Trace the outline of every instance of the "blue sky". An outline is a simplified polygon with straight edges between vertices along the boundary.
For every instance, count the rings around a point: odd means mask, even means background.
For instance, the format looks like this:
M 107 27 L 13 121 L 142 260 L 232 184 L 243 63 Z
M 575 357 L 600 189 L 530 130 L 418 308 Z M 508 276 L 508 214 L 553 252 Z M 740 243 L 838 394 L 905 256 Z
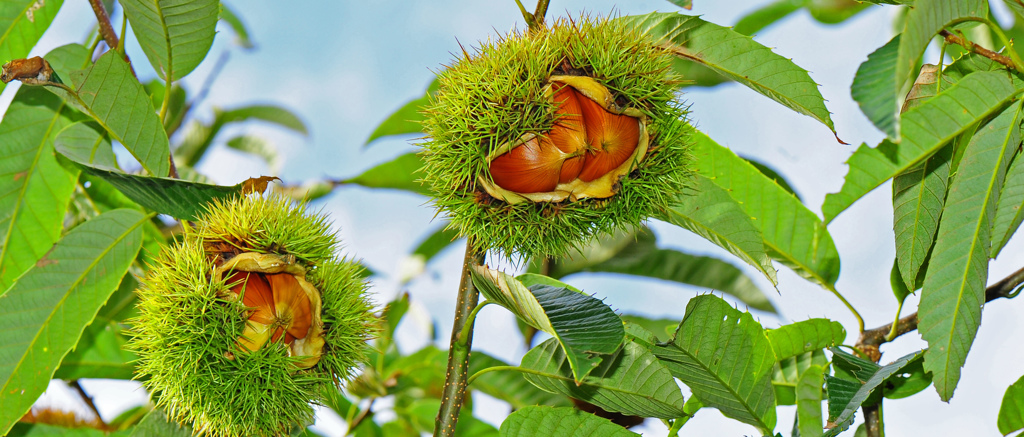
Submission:
M 464 2 L 447 1 L 299 2 L 237 1 L 229 3 L 246 22 L 258 47 L 248 52 L 232 47 L 233 33 L 222 27 L 208 59 L 184 83 L 194 94 L 222 52 L 230 49 L 230 59 L 196 116 L 208 121 L 213 108 L 259 103 L 283 104 L 306 120 L 312 135 L 303 137 L 258 125 L 239 125 L 229 133 L 259 133 L 276 143 L 285 160 L 279 176 L 289 183 L 320 177 L 347 177 L 415 148 L 408 138 L 380 140 L 367 149 L 362 146 L 376 125 L 408 100 L 419 97 L 432 78 L 460 49 L 524 25 L 513 0 Z M 891 37 L 891 8 L 877 7 L 839 26 L 822 26 L 801 11 L 754 37 L 811 72 L 827 102 L 840 137 L 852 145 L 839 145 L 827 128 L 735 83 L 708 90 L 688 89 L 685 94 L 697 127 L 725 146 L 768 164 L 785 175 L 813 211 L 818 211 L 826 193 L 839 191 L 846 169 L 844 161 L 861 142 L 876 144 L 881 138 L 849 97 L 849 86 L 859 63 Z M 448 249 L 422 275 L 403 288 L 398 281 L 402 269 L 409 267 L 405 258 L 422 236 L 440 224 L 422 197 L 402 192 L 343 187 L 316 205 L 331 213 L 349 252 L 382 274 L 372 288 L 379 304 L 408 289 L 417 308 L 399 332 L 404 350 L 414 349 L 430 340 L 423 334 L 432 319 L 446 344 L 462 254 L 461 246 Z M 1002 301 L 989 307 L 953 403 L 943 405 L 931 388 L 911 399 L 886 403 L 886 418 L 891 435 L 995 434 L 995 416 L 1004 389 L 1020 375 L 1021 353 L 1005 347 L 1002 339 L 1024 335 L 1024 324 L 1012 316 L 1020 301 Z M 890 321 L 896 307 L 887 282 L 894 253 L 888 184 L 868 196 L 828 226 L 844 262 L 838 287 L 874 327 Z M 680 319 L 688 298 L 705 291 L 647 280 L 627 280 L 606 274 L 570 277 L 571 284 L 604 298 L 619 312 Z M 811 317 L 829 317 L 855 330 L 856 322 L 834 297 L 780 266 L 778 293 L 751 269 L 744 268 L 781 311 L 781 316 L 755 314 L 766 328 Z M 474 347 L 515 363 L 523 354 L 512 317 L 500 308 L 490 306 L 479 320 Z M 548 16 L 576 15 L 582 12 L 625 15 L 680 10 L 665 0 L 613 1 L 552 0 Z M 259 161 L 216 144 L 199 169 L 221 183 L 230 184 L 271 171 Z M 90 12 L 85 1 L 69 1 L 38 51 L 80 40 L 88 29 Z M 696 0 L 692 13 L 725 26 L 766 1 L 737 0 L 723 1 Z M 739 261 L 683 230 L 659 223 L 651 223 L 662 246 Z M 695 435 L 745 435 L 754 429 L 723 418 L 717 411 L 703 410 L 685 428 Z M 993 264 L 991 277 L 998 280 L 1024 263 L 1023 243 L 1018 237 Z M 126 388 L 98 381 L 91 385 L 105 402 L 103 414 L 113 414 L 139 397 L 115 394 Z M 924 347 L 918 335 L 910 334 L 888 346 L 883 362 Z M 496 425 L 509 409 L 496 401 L 478 399 L 476 414 Z M 153 77 L 137 44 L 128 48 L 142 77 Z M 793 418 L 792 407 L 780 408 L 778 430 L 788 434 Z M 321 429 L 330 436 L 342 432 L 336 419 L 325 414 Z M 647 435 L 663 435 L 659 424 L 648 421 Z M 914 308 L 918 299 L 912 296 L 907 307 Z

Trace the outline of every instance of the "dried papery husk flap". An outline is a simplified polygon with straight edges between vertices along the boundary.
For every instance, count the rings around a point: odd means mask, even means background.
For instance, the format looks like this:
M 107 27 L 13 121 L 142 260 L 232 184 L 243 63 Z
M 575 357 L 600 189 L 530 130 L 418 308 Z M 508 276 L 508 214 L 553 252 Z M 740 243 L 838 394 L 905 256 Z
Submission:
M 319 291 L 305 279 L 306 269 L 296 262 L 295 256 L 246 252 L 233 257 L 215 268 L 213 274 L 216 280 L 235 279 L 230 285 L 237 286 L 237 282 L 246 281 L 246 293 L 252 292 L 261 294 L 246 299 L 247 305 L 255 306 L 238 341 L 241 352 L 257 351 L 271 341 L 283 340 L 288 346 L 289 356 L 302 358 L 296 363 L 299 368 L 310 368 L 319 361 L 324 343 L 321 315 L 322 303 Z M 296 323 L 289 322 L 288 326 L 276 326 L 275 316 L 303 318 Z M 240 297 L 233 287 L 224 297 L 237 301 Z M 308 318 L 308 328 L 296 331 L 295 326 L 305 326 Z M 257 273 L 263 275 L 238 275 L 242 273 Z M 299 290 L 306 300 L 296 297 Z
M 564 173 L 559 175 L 559 181 L 552 191 L 536 192 L 519 192 L 504 188 L 496 183 L 493 176 L 482 174 L 477 177 L 478 186 L 493 197 L 513 205 L 525 202 L 549 202 L 574 201 L 590 198 L 602 199 L 614 196 L 620 188 L 619 181 L 637 167 L 646 155 L 649 143 L 649 135 L 646 127 L 648 123 L 646 115 L 634 108 L 623 108 L 616 104 L 614 97 L 606 87 L 592 78 L 584 76 L 551 76 L 543 92 L 550 98 L 554 98 L 556 92 L 556 84 L 570 87 L 577 92 L 579 99 L 589 99 L 608 112 L 616 115 L 634 117 L 638 126 L 637 144 L 634 150 L 622 163 L 610 170 L 601 172 L 589 181 L 576 177 L 565 183 Z M 488 155 L 487 162 L 492 163 L 498 158 L 521 146 L 532 147 L 543 146 L 547 137 L 533 133 L 527 133 L 514 140 L 502 144 Z M 562 151 L 562 156 L 569 157 L 575 156 L 572 151 Z

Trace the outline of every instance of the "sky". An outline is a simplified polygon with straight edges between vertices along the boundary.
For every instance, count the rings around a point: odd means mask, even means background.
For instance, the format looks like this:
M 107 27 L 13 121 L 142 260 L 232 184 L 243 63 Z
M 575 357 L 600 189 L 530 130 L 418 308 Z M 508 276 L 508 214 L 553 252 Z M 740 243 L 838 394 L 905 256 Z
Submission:
M 238 133 L 260 134 L 274 142 L 284 159 L 278 175 L 289 184 L 320 177 L 345 178 L 417 148 L 410 138 L 383 139 L 364 148 L 365 139 L 391 112 L 422 93 L 435 74 L 466 47 L 525 26 L 514 1 L 426 1 L 322 2 L 290 5 L 262 0 L 229 2 L 246 23 L 258 48 L 244 52 L 233 45 L 234 34 L 222 25 L 207 60 L 183 82 L 194 94 L 210 74 L 217 58 L 227 51 L 229 59 L 195 116 L 208 122 L 214 109 L 269 102 L 291 108 L 305 120 L 311 133 L 306 137 L 253 123 L 233 127 L 219 138 Z M 785 176 L 811 210 L 819 213 L 825 194 L 838 191 L 847 170 L 844 162 L 860 143 L 876 144 L 882 137 L 851 100 L 849 87 L 859 63 L 892 37 L 892 8 L 875 7 L 839 26 L 820 25 L 803 10 L 756 34 L 755 39 L 810 71 L 832 113 L 838 135 L 851 145 L 838 144 L 828 128 L 742 86 L 732 83 L 709 89 L 687 88 L 681 98 L 690 103 L 693 124 L 724 146 L 769 165 Z M 423 197 L 403 192 L 343 186 L 313 206 L 330 214 L 349 254 L 361 259 L 378 273 L 371 291 L 380 305 L 408 290 L 415 308 L 399 330 L 400 347 L 407 353 L 429 342 L 428 327 L 436 325 L 438 344 L 447 347 L 463 248 L 457 244 L 439 255 L 422 274 L 403 286 L 402 274 L 417 267 L 406 258 L 418 241 L 442 223 Z M 993 435 L 1003 390 L 1021 375 L 1024 353 L 1007 341 L 1024 336 L 1024 323 L 1016 319 L 1022 302 L 1001 300 L 988 307 L 953 400 L 946 405 L 931 388 L 911 398 L 885 402 L 885 418 L 890 435 Z M 891 321 L 897 308 L 888 281 L 894 253 L 891 190 L 887 183 L 864 198 L 828 225 L 844 264 L 837 287 L 874 328 Z M 780 266 L 778 294 L 763 277 L 720 249 L 672 225 L 652 221 L 660 246 L 723 258 L 744 269 L 780 311 L 780 315 L 753 313 L 766 328 L 814 317 L 828 317 L 855 331 L 856 321 L 834 296 Z M 620 313 L 681 319 L 687 299 L 710 290 L 605 274 L 582 274 L 566 278 L 570 284 L 604 299 Z M 515 324 L 511 314 L 492 305 L 479 317 L 473 347 L 516 364 L 525 352 Z M 681 10 L 666 0 L 552 0 L 548 17 L 585 13 L 627 15 Z M 274 172 L 259 160 L 216 144 L 198 169 L 223 185 Z M 66 43 L 81 41 L 89 29 L 91 12 L 85 1 L 68 1 L 34 55 Z M 130 384 L 99 380 L 86 382 L 106 420 L 145 400 L 145 393 Z M 728 26 L 766 0 L 695 1 L 691 14 Z M 755 428 L 724 418 L 715 410 L 703 409 L 683 429 L 694 435 L 753 435 Z M 991 266 L 991 283 L 1024 265 L 1024 239 L 1015 238 Z M 915 331 L 884 347 L 883 364 L 925 346 Z M 497 426 L 508 413 L 508 406 L 480 395 L 476 399 L 475 415 Z M 316 430 L 331 437 L 342 434 L 344 427 L 334 414 L 320 413 Z M 142 77 L 154 77 L 132 36 L 127 50 Z M 46 401 L 81 409 L 58 383 L 48 392 Z M 781 406 L 776 430 L 788 435 L 795 410 Z M 653 419 L 637 430 L 645 435 L 664 435 L 664 427 Z M 916 308 L 917 296 L 908 298 L 906 314 Z M 10 101 L 14 89 L 4 92 L 0 102 Z M 852 332 L 846 343 L 857 341 Z

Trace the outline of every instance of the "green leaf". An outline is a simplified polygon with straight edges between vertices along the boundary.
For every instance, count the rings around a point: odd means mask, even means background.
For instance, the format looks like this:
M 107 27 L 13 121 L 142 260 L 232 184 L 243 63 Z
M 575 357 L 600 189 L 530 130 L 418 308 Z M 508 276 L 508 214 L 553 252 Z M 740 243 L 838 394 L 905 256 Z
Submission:
M 50 0 L 43 2 L 36 0 L 15 0 L 0 3 L 0 59 L 2 63 L 15 59 L 27 58 L 32 49 L 50 25 L 63 4 L 63 0 Z M 5 83 L 0 82 L 0 92 L 7 87 Z
M 1007 435 L 1013 432 L 1024 428 L 1024 377 L 1022 377 L 1008 387 L 1002 400 L 997 420 L 997 425 L 999 430 L 1003 435 Z
M 895 177 L 893 183 L 894 225 L 896 244 L 896 256 L 902 278 L 908 289 L 914 286 L 918 275 L 933 244 L 945 200 L 950 171 L 950 164 L 953 153 L 953 143 L 944 147 L 917 166 Z
M 916 284 L 915 279 L 920 275 L 926 258 L 933 243 L 945 199 L 951 168 L 951 164 L 956 139 L 916 166 L 894 177 L 893 184 L 894 225 L 898 269 L 904 282 L 904 288 L 908 290 Z M 935 95 L 938 82 L 938 67 L 925 64 L 910 90 L 902 108 L 904 112 L 921 105 L 925 101 Z
M 670 2 L 676 5 L 685 9 L 690 10 L 692 7 L 692 0 L 667 0 Z
M 692 137 L 694 144 L 693 153 L 700 164 L 697 169 L 698 174 L 712 180 L 714 184 L 723 189 L 737 202 L 762 234 L 769 256 L 791 268 L 800 275 L 819 284 L 828 289 L 832 289 L 839 274 L 840 263 L 839 254 L 823 222 L 792 195 L 762 174 L 750 164 L 698 131 Z
M 734 32 L 744 35 L 752 35 L 778 21 L 803 8 L 807 1 L 803 0 L 777 0 L 748 13 L 740 18 L 733 27 Z
M 894 92 L 898 92 L 906 82 L 911 79 L 912 69 L 924 52 L 932 37 L 946 26 L 965 21 L 970 18 L 978 18 L 985 19 L 988 14 L 988 2 L 984 0 L 961 0 L 957 1 L 939 0 L 917 0 L 907 14 L 905 25 L 899 44 L 896 61 L 894 78 Z
M 438 83 L 436 77 L 428 86 L 424 96 L 417 98 L 406 103 L 390 115 L 374 130 L 364 144 L 364 148 L 368 146 L 379 138 L 398 135 L 417 134 L 421 134 L 423 131 L 421 122 L 425 119 L 423 111 L 429 103 L 430 96 L 438 89 Z
M 134 78 L 128 65 L 115 51 L 107 51 L 88 69 L 71 72 L 71 79 L 75 86 L 76 94 L 69 96 L 58 91 L 69 91 L 62 88 L 48 87 L 56 92 L 81 106 L 110 133 L 111 138 L 119 142 L 154 176 L 163 177 L 168 175 L 170 163 L 169 143 L 164 129 L 153 108 L 149 97 L 140 83 Z
M 221 125 L 231 123 L 257 120 L 271 123 L 303 135 L 309 135 L 308 130 L 303 121 L 295 114 L 289 110 L 282 107 L 270 105 L 252 105 L 218 112 L 215 116 Z
M 713 87 L 726 82 L 732 81 L 702 64 L 685 58 L 675 57 L 672 61 L 672 71 L 683 79 L 682 80 L 679 87 L 688 87 L 692 86 L 699 87 Z
M 66 355 L 55 373 L 53 378 L 69 380 L 84 378 L 121 379 L 132 379 L 134 370 L 133 362 L 138 358 L 135 354 L 122 349 L 126 341 L 120 324 L 109 319 L 97 316 L 85 330 L 82 337 L 72 351 Z
M 819 350 L 821 349 L 801 354 L 794 357 L 782 359 L 773 367 L 772 383 L 776 397 L 777 405 L 796 405 L 796 390 L 800 377 L 812 366 L 828 367 L 829 362 L 823 350 Z
M 626 324 L 627 328 L 631 325 L 635 325 L 651 332 L 655 337 L 655 341 L 662 341 L 671 337 L 679 323 L 678 321 L 671 319 L 652 319 L 642 316 L 636 315 L 624 314 L 619 316 Z
M 998 201 L 996 213 L 993 223 L 992 238 L 992 248 L 989 255 L 992 258 L 996 258 L 1015 233 L 1024 219 L 1024 168 L 1024 155 L 1018 152 L 1008 168 Z
M 139 424 L 132 429 L 131 437 L 189 437 L 193 435 L 192 427 L 185 425 L 181 425 L 173 421 L 168 419 L 162 409 L 153 409 L 145 416 Z
M 924 351 L 919 351 L 904 356 L 889 364 L 880 368 L 866 381 L 862 384 L 851 382 L 854 386 L 844 386 L 840 397 L 839 390 L 834 390 L 830 384 L 829 388 L 829 422 L 834 424 L 825 435 L 834 436 L 847 429 L 853 422 L 856 411 L 862 406 L 874 390 L 880 386 L 889 378 L 899 372 Z M 833 406 L 834 403 L 839 405 L 842 409 L 837 415 L 833 414 L 838 408 Z M 848 397 L 849 389 L 858 386 L 854 393 Z M 834 378 L 828 379 L 834 384 Z M 833 398 L 833 392 L 838 395 Z
M 57 426 L 42 424 L 31 424 L 18 422 L 5 437 L 123 437 L 129 434 L 125 431 L 121 431 L 113 433 L 107 433 L 98 429 L 88 428 L 68 428 Z
M 8 289 L 16 278 L 31 267 L 60 237 L 68 202 L 75 187 L 77 175 L 64 169 L 53 154 L 53 140 L 59 130 L 71 122 L 68 111 L 59 98 L 38 88 L 21 87 L 0 123 L 0 218 L 0 293 Z
M 117 170 L 76 161 L 77 165 L 87 174 L 99 177 L 112 185 L 132 200 L 142 206 L 162 214 L 166 214 L 179 219 L 194 220 L 203 212 L 206 204 L 213 200 L 237 195 L 241 192 L 246 182 L 233 186 L 220 186 L 187 181 L 178 179 L 150 177 L 127 174 Z M 58 145 L 57 151 L 74 161 L 79 156 L 77 149 L 64 149 L 66 142 Z M 76 133 L 87 134 L 86 130 L 76 130 Z M 98 138 L 100 132 L 92 131 Z
M 445 249 L 453 244 L 458 238 L 458 231 L 449 227 L 447 222 L 440 226 L 426 238 L 421 241 L 413 251 L 411 255 L 422 259 L 424 264 L 429 263 L 432 258 Z
M 842 343 L 846 337 L 846 331 L 840 323 L 821 318 L 816 318 L 793 323 L 774 329 L 770 329 L 765 332 L 777 360 L 781 360 L 808 352 L 835 346 Z
M 473 283 L 487 299 L 503 306 L 529 325 L 552 335 L 565 350 L 575 381 L 580 381 L 602 361 L 601 355 L 613 354 L 622 342 L 625 334 L 621 321 L 611 308 L 599 300 L 572 290 L 568 286 L 558 287 L 539 285 L 528 288 L 518 280 L 502 272 L 476 265 L 472 271 Z
M 246 26 L 239 16 L 229 7 L 223 3 L 220 3 L 220 11 L 219 16 L 220 20 L 225 22 L 234 32 L 236 36 L 236 43 L 240 46 L 246 49 L 253 49 L 255 46 L 251 39 Z
M 540 435 L 568 437 L 626 437 L 639 435 L 617 425 L 606 419 L 572 408 L 556 408 L 540 406 L 531 406 L 519 409 L 507 417 L 501 425 L 500 432 L 501 437 L 530 437 Z
M 926 275 L 919 310 L 919 331 L 930 347 L 925 355 L 925 369 L 933 373 L 935 387 L 942 399 L 947 402 L 952 396 L 960 375 L 960 371 L 981 321 L 981 307 L 985 300 L 985 288 L 988 275 L 988 257 L 991 245 L 991 227 L 1009 159 L 1021 142 L 1020 129 L 1020 105 L 1009 108 L 977 132 L 967 146 L 950 189 Z
M 262 159 L 274 174 L 280 168 L 281 162 L 276 150 L 269 142 L 262 138 L 254 135 L 239 135 L 227 141 L 226 145 L 230 148 L 256 156 Z
M 521 373 L 513 371 L 493 371 L 481 375 L 474 381 L 470 389 L 476 390 L 509 403 L 513 409 L 519 410 L 534 405 L 561 406 L 571 406 L 569 399 L 564 396 L 548 392 L 540 389 L 526 380 Z M 509 366 L 508 363 L 479 351 L 475 351 L 471 354 L 469 369 L 471 375 L 485 368 L 500 366 Z
M 856 73 L 851 88 L 851 96 L 857 102 L 865 116 L 880 130 L 890 138 L 898 138 L 897 108 L 897 94 L 899 90 L 893 82 L 892 78 L 895 73 L 896 61 L 900 39 L 899 34 L 887 43 L 870 54 L 865 62 L 861 64 Z
M 380 164 L 367 170 L 361 174 L 352 178 L 340 182 L 355 184 L 370 188 L 386 188 L 403 190 L 429 196 L 431 193 L 428 187 L 420 184 L 419 179 L 416 175 L 419 171 L 423 164 L 421 158 L 415 153 L 408 153 L 398 157 L 391 161 Z
M 847 161 L 850 169 L 840 192 L 827 195 L 823 207 L 826 221 L 830 221 L 854 202 L 887 180 L 914 167 L 936 152 L 951 140 L 974 125 L 1005 108 L 1018 93 L 1012 81 L 1004 72 L 974 72 L 932 98 L 902 115 L 901 124 L 902 140 L 898 145 L 885 140 L 875 149 L 863 144 Z
M 848 379 L 864 383 L 874 375 L 880 367 L 878 364 L 859 356 L 848 353 L 837 348 L 830 349 L 833 355 L 833 366 L 836 371 L 836 375 Z
M 214 39 L 219 7 L 218 0 L 121 0 L 132 29 L 150 63 L 160 77 L 168 81 L 176 81 L 187 75 L 196 68 L 205 57 L 211 46 Z
M 822 408 L 824 375 L 824 366 L 813 365 L 803 372 L 799 378 L 796 389 L 797 423 L 801 437 L 820 437 L 823 432 Z
M 588 376 L 576 383 L 563 350 L 554 339 L 549 339 L 529 351 L 523 358 L 521 367 L 531 371 L 524 374 L 526 379 L 541 389 L 554 393 L 558 393 L 596 405 L 607 411 L 639 416 L 669 419 L 685 416 L 683 411 L 684 399 L 669 370 L 646 348 L 631 340 L 626 341 L 623 347 L 607 358 Z
M 741 270 L 726 262 L 712 257 L 692 255 L 674 250 L 657 248 L 654 234 L 649 229 L 643 228 L 635 234 L 620 231 L 614 235 L 603 236 L 584 248 L 582 255 L 552 259 L 549 265 L 552 274 L 559 277 L 578 272 L 601 272 L 626 274 L 670 281 L 723 292 L 732 295 L 752 308 L 775 313 L 775 309 L 762 291 Z M 615 248 L 625 242 L 621 248 Z
M 645 15 L 621 17 L 626 23 L 634 25 L 676 55 L 701 63 L 717 72 L 758 92 L 801 114 L 807 115 L 823 123 L 834 133 L 835 128 L 816 84 L 804 70 L 788 59 L 773 52 L 768 48 L 731 29 L 707 22 L 697 17 L 673 13 L 653 12 Z
M 772 370 L 776 360 L 763 329 L 748 313 L 742 313 L 714 295 L 703 295 L 690 300 L 684 317 L 672 341 L 658 346 L 653 351 L 674 375 L 690 387 L 694 395 L 706 406 L 719 409 L 725 416 L 753 425 L 765 433 L 771 433 L 776 423 L 775 398 L 771 382 Z
M 141 247 L 142 228 L 147 218 L 135 210 L 116 210 L 101 215 L 71 230 L 0 298 L 0 433 L 6 433 L 10 428 L 43 392 L 61 360 L 78 341 L 83 331 L 117 286 Z
M 884 397 L 890 399 L 900 399 L 908 397 L 918 393 L 929 387 L 932 381 L 932 374 L 925 371 L 923 366 L 924 356 L 920 355 L 912 360 L 896 374 L 888 378 L 882 387 Z
M 769 179 L 777 184 L 786 191 L 793 195 L 796 199 L 802 201 L 801 197 L 782 175 L 772 168 L 767 165 L 747 157 L 741 157 L 748 162 Z
M 713 181 L 714 176 L 702 173 L 695 177 L 694 186 L 695 192 L 681 198 L 679 203 L 662 212 L 660 219 L 688 230 L 725 249 L 745 262 L 759 270 L 773 284 L 777 284 L 776 272 L 765 251 L 764 237 L 758 227 L 736 199 Z

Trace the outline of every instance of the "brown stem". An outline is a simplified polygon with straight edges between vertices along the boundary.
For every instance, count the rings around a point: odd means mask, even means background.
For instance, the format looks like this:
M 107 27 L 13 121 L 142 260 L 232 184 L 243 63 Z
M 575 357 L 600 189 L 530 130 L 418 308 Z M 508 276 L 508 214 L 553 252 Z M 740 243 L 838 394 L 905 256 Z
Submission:
M 897 337 L 916 330 L 918 325 L 917 312 L 899 319 L 893 338 L 886 338 L 892 329 L 892 323 L 865 331 L 861 335 L 856 345 L 860 349 L 865 352 L 872 357 L 871 348 L 877 353 L 878 347 L 883 344 L 891 341 Z M 985 289 L 985 303 L 1000 298 L 1011 298 L 1016 296 L 1014 290 L 1024 282 L 1024 267 Z
M 466 391 L 470 352 L 472 343 L 473 329 L 471 315 L 478 304 L 479 295 L 472 281 L 471 274 L 472 267 L 483 264 L 486 252 L 474 250 L 474 238 L 469 238 L 467 243 L 450 344 L 445 384 L 443 388 L 441 404 L 435 423 L 434 436 L 452 437 L 454 434 Z
M 884 432 L 882 408 L 882 403 L 880 400 L 879 402 L 870 406 L 864 406 L 862 409 L 865 419 L 865 429 L 868 437 L 884 437 Z
M 945 30 L 940 30 L 939 35 L 943 36 L 947 43 L 954 44 L 964 47 L 969 51 L 978 54 L 1001 64 L 1011 69 L 1016 69 L 1016 67 L 1010 58 L 982 47 L 958 35 L 952 33 Z
M 118 37 L 112 26 L 109 16 L 101 0 L 89 0 L 91 6 L 96 16 L 99 26 L 99 31 L 107 45 L 112 49 L 117 49 L 119 46 L 119 42 Z
M 897 337 L 916 330 L 918 325 L 918 315 L 916 312 L 898 320 L 896 330 L 892 329 L 892 323 L 862 332 L 856 347 L 868 355 L 873 361 L 878 362 L 881 356 L 879 346 L 893 340 Z M 985 303 L 1000 298 L 1013 298 L 1017 294 L 1014 290 L 1024 282 L 1024 267 L 985 289 Z M 868 437 L 885 437 L 881 419 L 881 402 L 875 405 L 862 407 Z M 894 335 L 890 336 L 891 331 Z

